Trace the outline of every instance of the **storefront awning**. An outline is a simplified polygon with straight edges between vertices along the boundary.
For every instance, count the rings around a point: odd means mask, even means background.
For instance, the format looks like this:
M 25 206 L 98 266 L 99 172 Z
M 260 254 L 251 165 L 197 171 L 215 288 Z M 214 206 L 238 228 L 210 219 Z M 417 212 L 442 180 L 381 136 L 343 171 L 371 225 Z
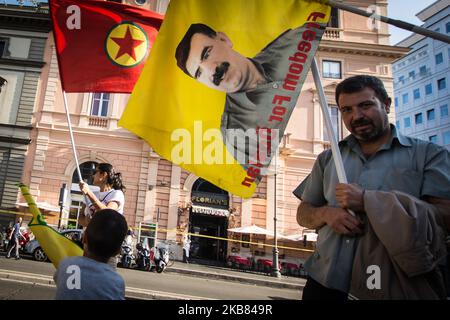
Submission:
M 192 205 L 192 212 L 197 213 L 207 214 L 210 215 L 219 216 L 228 217 L 230 213 L 229 210 L 215 208 L 202 206 Z

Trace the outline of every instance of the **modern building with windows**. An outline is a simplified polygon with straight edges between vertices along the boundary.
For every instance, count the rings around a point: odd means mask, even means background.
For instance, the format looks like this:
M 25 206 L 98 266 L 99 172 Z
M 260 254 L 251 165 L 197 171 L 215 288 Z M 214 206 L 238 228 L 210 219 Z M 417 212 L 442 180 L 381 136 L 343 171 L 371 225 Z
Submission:
M 450 79 L 450 45 L 434 39 L 415 34 L 399 42 L 398 46 L 407 47 L 412 50 L 406 56 L 393 63 L 396 121 L 397 126 L 403 134 L 429 141 L 444 146 L 450 150 L 450 119 L 449 115 L 450 101 L 449 83 Z M 450 36 L 450 1 L 438 0 L 420 12 L 416 16 L 424 22 L 423 27 Z
M 287 127 L 277 156 L 278 170 L 276 177 L 269 175 L 261 181 L 253 197 L 249 199 L 242 199 L 223 190 L 158 156 L 144 141 L 117 125 L 128 99 L 128 95 L 103 93 L 89 94 L 68 94 L 68 101 L 83 178 L 87 180 L 96 163 L 109 162 L 123 175 L 126 192 L 125 216 L 130 226 L 158 223 L 157 241 L 168 244 L 181 257 L 181 235 L 176 231 L 188 231 L 192 234 L 191 253 L 192 258 L 220 263 L 230 254 L 272 259 L 272 248 L 273 238 L 261 235 L 252 235 L 250 239 L 226 230 L 230 228 L 250 226 L 254 224 L 273 233 L 275 216 L 277 220 L 277 234 L 290 235 L 302 235 L 306 231 L 297 224 L 296 217 L 299 200 L 291 193 L 309 173 L 318 154 L 330 146 L 328 135 L 325 129 L 317 92 L 311 75 L 309 74 Z M 70 212 L 62 216 L 64 225 L 69 217 L 72 227 L 76 225 L 82 199 L 78 189 L 75 162 L 72 155 L 53 39 L 51 35 L 46 42 L 44 59 L 47 63 L 43 73 L 38 98 L 41 102 L 35 109 L 36 124 L 32 132 L 32 150 L 26 160 L 26 167 L 31 175 L 26 177 L 33 194 L 38 200 L 56 204 L 61 186 L 66 183 L 70 194 L 65 204 Z M 391 63 L 405 54 L 409 49 L 390 46 L 387 25 L 374 26 L 367 23 L 368 19 L 346 12 L 333 10 L 332 18 L 316 55 L 336 136 L 340 139 L 349 134 L 342 123 L 334 98 L 335 89 L 338 83 L 347 77 L 360 74 L 368 74 L 380 77 L 385 83 L 389 94 L 393 94 Z M 127 0 L 126 3 L 165 13 L 169 0 Z M 292 261 L 298 263 L 299 259 L 304 260 L 311 252 L 281 248 L 280 261 Z M 358 0 L 351 3 L 365 10 L 370 5 L 378 5 L 382 14 L 387 15 L 387 0 Z M 304 247 L 303 241 L 280 240 L 280 245 L 302 249 L 311 249 L 311 242 Z M 253 244 L 217 240 L 216 236 L 240 240 L 251 240 Z M 48 222 L 56 225 L 59 221 L 56 217 Z

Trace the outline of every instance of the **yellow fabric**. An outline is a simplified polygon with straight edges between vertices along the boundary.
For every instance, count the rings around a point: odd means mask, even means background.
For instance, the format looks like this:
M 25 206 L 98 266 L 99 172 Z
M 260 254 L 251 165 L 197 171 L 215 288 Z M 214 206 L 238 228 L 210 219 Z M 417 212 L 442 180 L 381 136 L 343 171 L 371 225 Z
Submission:
M 42 215 L 29 191 L 29 187 L 21 183 L 20 188 L 22 193 L 28 205 L 33 217 L 28 225 L 38 241 L 41 247 L 52 263 L 57 269 L 61 260 L 70 256 L 83 256 L 83 251 L 76 243 L 62 235 L 46 224 L 45 219 Z
M 251 197 L 257 186 L 253 182 L 249 188 L 242 185 L 247 173 L 228 151 L 222 140 L 201 142 L 203 149 L 195 155 L 194 143 L 200 139 L 198 122 L 196 127 L 194 121 L 200 121 L 203 132 L 209 129 L 220 129 L 221 118 L 224 108 L 226 94 L 206 87 L 185 75 L 176 65 L 175 50 L 191 23 L 202 23 L 211 26 L 214 30 L 224 32 L 233 42 L 233 48 L 246 57 L 252 57 L 259 53 L 264 47 L 288 29 L 293 29 L 305 24 L 311 12 L 322 12 L 327 16 L 319 22 L 327 22 L 330 16 L 330 7 L 314 1 L 298 0 L 232 0 L 222 1 L 200 0 L 172 0 L 146 65 L 135 87 L 119 124 L 147 141 L 154 151 L 164 158 L 201 177 L 221 188 L 244 198 Z M 188 143 L 191 147 L 191 164 L 175 162 L 172 156 L 173 150 L 180 146 L 180 141 L 172 141 L 171 136 L 174 129 L 185 128 L 192 138 Z M 211 164 L 211 157 L 199 165 L 194 162 L 196 156 L 208 155 L 208 148 L 214 143 L 219 145 L 219 154 L 223 154 L 223 159 L 233 159 L 233 164 Z

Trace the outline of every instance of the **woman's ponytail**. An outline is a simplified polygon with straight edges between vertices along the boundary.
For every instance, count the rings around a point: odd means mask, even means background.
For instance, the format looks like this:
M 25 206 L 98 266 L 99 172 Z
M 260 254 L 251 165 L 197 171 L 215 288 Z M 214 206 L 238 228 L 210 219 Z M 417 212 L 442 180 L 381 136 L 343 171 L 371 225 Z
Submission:
M 120 191 L 124 192 L 126 188 L 123 184 L 122 180 L 122 176 L 120 172 L 116 173 L 113 173 L 113 179 L 112 183 L 113 189 L 118 190 L 122 190 Z

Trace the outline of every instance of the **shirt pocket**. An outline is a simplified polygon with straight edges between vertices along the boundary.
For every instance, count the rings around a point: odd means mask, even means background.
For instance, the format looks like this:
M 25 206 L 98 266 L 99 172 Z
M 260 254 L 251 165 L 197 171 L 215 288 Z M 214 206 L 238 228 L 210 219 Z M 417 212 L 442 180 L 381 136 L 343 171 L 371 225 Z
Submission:
M 419 199 L 421 195 L 421 191 L 423 180 L 423 174 L 420 172 L 414 170 L 402 168 L 395 168 L 387 171 L 381 189 L 387 191 L 392 191 L 394 190 L 403 192 L 413 196 Z

